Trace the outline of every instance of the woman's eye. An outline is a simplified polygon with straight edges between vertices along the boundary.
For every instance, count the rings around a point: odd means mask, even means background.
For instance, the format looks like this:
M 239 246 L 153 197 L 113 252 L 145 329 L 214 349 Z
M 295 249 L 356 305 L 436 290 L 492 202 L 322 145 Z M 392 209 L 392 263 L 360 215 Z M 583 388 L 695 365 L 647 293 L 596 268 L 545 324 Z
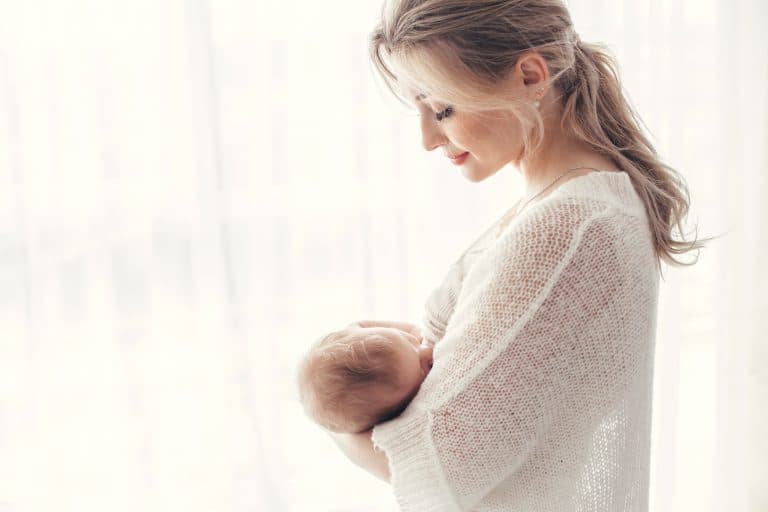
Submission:
M 435 114 L 438 121 L 440 121 L 445 118 L 450 116 L 453 112 L 452 107 L 447 107 L 442 111 Z

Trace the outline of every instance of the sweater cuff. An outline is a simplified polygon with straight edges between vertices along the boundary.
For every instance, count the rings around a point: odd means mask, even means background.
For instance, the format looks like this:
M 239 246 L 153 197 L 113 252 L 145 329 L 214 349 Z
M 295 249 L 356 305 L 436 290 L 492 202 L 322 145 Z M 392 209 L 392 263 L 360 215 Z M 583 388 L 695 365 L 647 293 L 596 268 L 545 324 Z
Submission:
M 423 343 L 427 343 L 432 346 L 436 346 L 435 345 L 440 338 L 440 337 L 434 333 L 430 328 L 422 330 L 423 339 Z
M 457 504 L 447 484 L 436 454 L 431 436 L 431 413 L 410 406 L 401 415 L 389 421 L 378 424 L 373 428 L 372 437 L 374 448 L 385 452 L 389 463 L 390 481 L 397 501 L 402 512 L 461 512 L 460 508 Z

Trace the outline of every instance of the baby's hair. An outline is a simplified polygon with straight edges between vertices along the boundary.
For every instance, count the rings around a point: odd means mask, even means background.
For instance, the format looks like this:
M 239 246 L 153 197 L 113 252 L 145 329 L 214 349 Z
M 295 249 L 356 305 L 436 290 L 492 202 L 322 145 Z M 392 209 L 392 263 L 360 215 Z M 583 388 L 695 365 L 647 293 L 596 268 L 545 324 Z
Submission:
M 323 427 L 334 432 L 362 432 L 372 427 L 377 423 L 394 417 L 403 411 L 403 404 L 378 404 L 371 400 L 371 391 L 389 386 L 394 389 L 397 384 L 399 362 L 390 339 L 376 333 L 360 333 L 353 330 L 334 331 L 315 342 L 301 362 L 298 371 L 298 385 L 300 400 L 307 415 Z

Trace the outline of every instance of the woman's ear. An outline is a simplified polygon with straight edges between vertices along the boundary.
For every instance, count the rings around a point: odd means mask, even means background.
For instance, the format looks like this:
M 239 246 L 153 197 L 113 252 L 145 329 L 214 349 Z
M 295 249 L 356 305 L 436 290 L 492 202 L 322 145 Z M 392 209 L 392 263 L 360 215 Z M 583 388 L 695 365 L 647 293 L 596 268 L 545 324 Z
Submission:
M 544 58 L 537 52 L 530 51 L 523 54 L 519 57 L 515 67 L 519 72 L 522 77 L 524 85 L 534 87 L 543 85 L 549 78 L 549 74 L 548 67 Z
M 508 72 L 502 84 L 501 90 L 515 98 L 529 98 L 532 102 L 536 97 L 536 92 L 546 83 L 549 78 L 549 71 L 545 60 L 538 52 L 532 51 L 528 51 L 521 54 L 515 64 Z

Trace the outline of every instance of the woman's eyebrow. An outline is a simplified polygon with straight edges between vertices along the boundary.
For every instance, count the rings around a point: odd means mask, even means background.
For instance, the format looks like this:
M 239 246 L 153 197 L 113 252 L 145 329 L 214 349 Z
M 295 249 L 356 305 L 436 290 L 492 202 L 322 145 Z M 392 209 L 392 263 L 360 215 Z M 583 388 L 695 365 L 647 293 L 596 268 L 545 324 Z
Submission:
M 427 96 L 426 94 L 420 93 L 414 98 L 417 102 L 421 100 L 422 99 L 426 98 Z

